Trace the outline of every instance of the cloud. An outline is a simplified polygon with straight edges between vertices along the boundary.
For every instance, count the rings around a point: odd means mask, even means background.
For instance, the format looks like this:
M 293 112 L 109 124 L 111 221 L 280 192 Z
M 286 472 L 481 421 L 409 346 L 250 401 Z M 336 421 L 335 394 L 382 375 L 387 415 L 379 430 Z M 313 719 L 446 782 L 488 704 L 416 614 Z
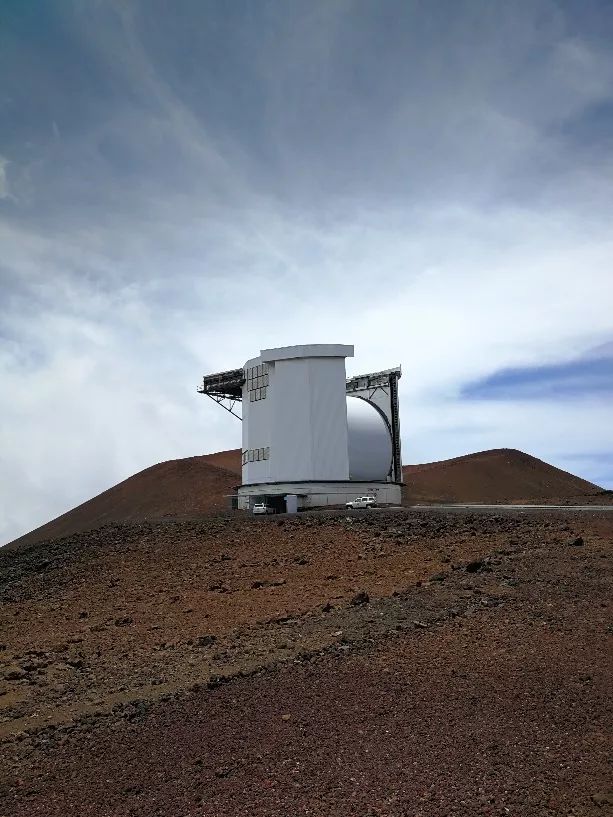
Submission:
M 10 195 L 9 190 L 7 167 L 9 163 L 7 159 L 0 155 L 0 199 L 8 199 Z
M 7 135 L 12 197 L 0 200 L 0 270 L 4 307 L 0 314 L 2 528 L 0 540 L 12 538 L 157 460 L 239 446 L 240 424 L 194 391 L 202 373 L 238 366 L 262 348 L 304 342 L 355 342 L 349 374 L 403 363 L 401 386 L 403 441 L 406 462 L 433 460 L 491 447 L 516 446 L 561 465 L 579 463 L 583 477 L 605 474 L 593 452 L 613 450 L 608 413 L 597 393 L 554 392 L 579 364 L 586 375 L 590 350 L 611 344 L 612 169 L 605 146 L 609 97 L 612 60 L 588 13 L 576 21 L 562 5 L 545 2 L 484 14 L 480 3 L 449 4 L 443 8 L 392 2 L 386 15 L 362 3 L 241 5 L 187 3 L 171 16 L 162 3 L 102 2 L 90 7 L 45 5 L 38 22 L 16 9 L 3 37 L 14 39 L 0 53 L 7 70 L 0 70 L 0 132 Z M 505 372 L 524 384 L 520 395 L 501 380 Z M 533 373 L 538 395 L 524 391 Z

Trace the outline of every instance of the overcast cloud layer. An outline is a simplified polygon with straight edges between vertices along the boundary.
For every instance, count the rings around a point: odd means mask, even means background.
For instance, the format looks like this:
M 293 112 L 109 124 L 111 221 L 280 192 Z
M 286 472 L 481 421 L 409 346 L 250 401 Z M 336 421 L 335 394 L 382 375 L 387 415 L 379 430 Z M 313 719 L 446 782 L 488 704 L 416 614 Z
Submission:
M 404 462 L 428 461 L 504 445 L 521 449 L 613 488 L 613 7 L 607 2 L 452 0 L 253 2 L 92 0 L 30 3 L 6 0 L 0 15 L 0 418 L 0 543 L 23 533 L 156 461 L 240 446 L 240 423 L 194 391 L 202 373 L 240 366 L 262 348 L 307 342 L 354 342 L 357 356 L 348 362 L 349 374 L 400 364 Z

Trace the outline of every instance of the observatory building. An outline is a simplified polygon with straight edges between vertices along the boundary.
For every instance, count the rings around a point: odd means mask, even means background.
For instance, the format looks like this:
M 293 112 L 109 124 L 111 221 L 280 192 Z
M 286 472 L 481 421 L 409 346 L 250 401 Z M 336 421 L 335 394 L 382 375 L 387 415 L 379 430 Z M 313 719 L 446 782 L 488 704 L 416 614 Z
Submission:
M 242 421 L 242 482 L 234 499 L 235 507 L 248 510 L 257 502 L 265 501 L 279 511 L 343 504 L 361 494 L 374 495 L 380 504 L 399 504 L 401 499 L 402 470 L 398 402 L 398 381 L 401 375 L 401 367 L 346 379 L 345 359 L 354 355 L 354 346 L 337 344 L 314 344 L 263 350 L 241 368 L 205 376 L 198 391 L 213 399 Z

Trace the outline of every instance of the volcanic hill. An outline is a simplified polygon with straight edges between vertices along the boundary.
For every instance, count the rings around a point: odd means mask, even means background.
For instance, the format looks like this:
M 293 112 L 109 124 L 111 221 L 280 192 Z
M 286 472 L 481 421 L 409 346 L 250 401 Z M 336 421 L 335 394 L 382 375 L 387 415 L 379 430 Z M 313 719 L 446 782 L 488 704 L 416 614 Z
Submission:
M 240 448 L 206 455 L 167 461 L 149 467 L 40 527 L 11 542 L 8 547 L 24 547 L 46 539 L 52 539 L 92 529 L 109 522 L 125 522 L 173 518 L 184 518 L 221 513 L 229 509 L 228 497 L 240 482 L 241 466 Z M 596 499 L 602 501 L 602 488 L 520 451 L 512 449 L 494 449 L 438 462 L 404 466 L 404 506 L 419 503 L 524 503 L 577 504 Z
M 215 464 L 215 459 L 234 452 L 223 452 L 213 455 L 192 457 L 162 462 L 141 471 L 80 505 L 10 543 L 8 547 L 24 547 L 45 539 L 53 539 L 96 528 L 106 523 L 137 521 L 148 519 L 181 518 L 203 514 L 218 513 L 229 509 L 227 495 L 232 494 L 240 479 L 234 472 Z
M 563 500 L 574 500 L 578 503 L 603 493 L 600 487 L 521 451 L 503 448 L 484 451 L 437 462 L 404 466 L 403 471 L 406 485 L 405 494 L 409 503 L 423 502 L 438 503 L 503 503 L 534 502 L 567 504 Z

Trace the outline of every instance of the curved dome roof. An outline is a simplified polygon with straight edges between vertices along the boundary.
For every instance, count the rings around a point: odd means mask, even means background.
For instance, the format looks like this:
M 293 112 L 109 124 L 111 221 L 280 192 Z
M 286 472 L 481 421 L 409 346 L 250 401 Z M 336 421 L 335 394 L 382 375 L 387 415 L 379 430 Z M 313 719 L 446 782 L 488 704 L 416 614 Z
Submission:
M 348 395 L 346 399 L 347 405 L 349 466 L 350 479 L 360 481 L 385 480 L 390 470 L 392 461 L 392 443 L 390 433 L 384 418 L 374 405 L 361 398 Z

